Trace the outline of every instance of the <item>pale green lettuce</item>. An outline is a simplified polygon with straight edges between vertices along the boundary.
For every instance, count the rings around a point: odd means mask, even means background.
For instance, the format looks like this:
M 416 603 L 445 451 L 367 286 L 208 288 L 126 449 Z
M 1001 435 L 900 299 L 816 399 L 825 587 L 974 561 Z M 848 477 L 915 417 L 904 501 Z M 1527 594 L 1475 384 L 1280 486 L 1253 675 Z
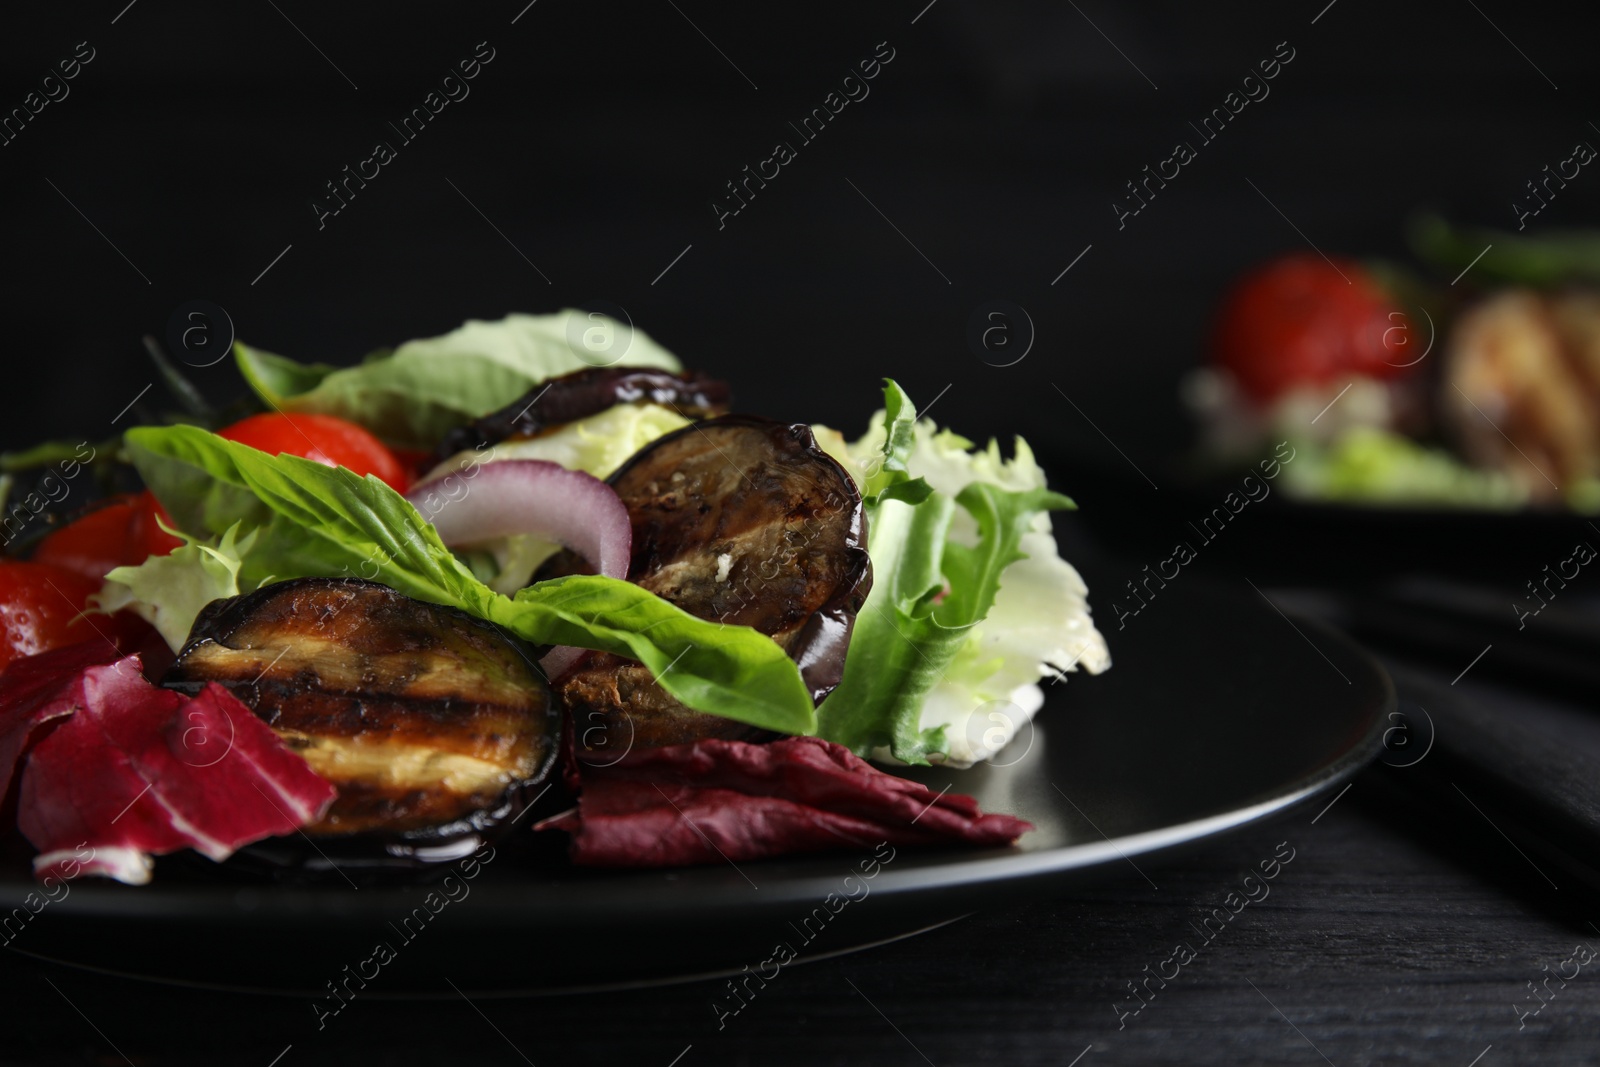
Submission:
M 1359 426 L 1349 428 L 1330 444 L 1296 441 L 1299 454 L 1295 463 L 1284 467 L 1286 491 L 1299 498 L 1350 503 L 1497 509 L 1514 509 L 1527 504 L 1528 492 L 1504 472 L 1470 467 L 1442 448 L 1426 446 L 1396 433 L 1375 427 Z
M 874 587 L 856 621 L 842 683 L 819 708 L 819 732 L 859 752 L 914 763 L 938 762 L 961 767 L 993 755 L 1042 704 L 1038 679 L 1081 667 L 1094 673 L 1109 667 L 1109 655 L 1089 616 L 1085 588 L 1076 571 L 1058 556 L 1046 512 L 1073 504 L 1050 490 L 1026 443 L 1017 439 L 1014 459 L 1004 460 L 996 443 L 975 452 L 971 442 L 916 417 L 908 397 L 891 381 L 886 390 L 886 407 L 863 438 L 850 446 L 835 432 L 818 427 L 818 440 L 853 473 L 868 502 L 869 550 L 874 566 Z
M 214 600 L 243 593 L 238 581 L 242 557 L 250 552 L 258 533 L 254 530 L 241 537 L 236 523 L 211 544 L 178 532 L 186 543 L 165 555 L 151 555 L 142 564 L 119 566 L 108 573 L 101 591 L 92 598 L 95 608 L 109 614 L 128 607 L 155 627 L 175 653 L 183 646 L 201 609 Z
M 597 313 L 568 309 L 549 315 L 513 314 L 496 321 L 471 320 L 445 335 L 406 342 L 391 351 L 379 351 L 354 367 L 305 364 L 236 342 L 235 355 L 240 371 L 260 398 L 275 410 L 332 415 L 360 424 L 390 444 L 413 449 L 430 449 L 452 428 L 505 407 L 547 379 L 591 366 L 625 365 L 680 371 L 679 360 L 641 331 Z

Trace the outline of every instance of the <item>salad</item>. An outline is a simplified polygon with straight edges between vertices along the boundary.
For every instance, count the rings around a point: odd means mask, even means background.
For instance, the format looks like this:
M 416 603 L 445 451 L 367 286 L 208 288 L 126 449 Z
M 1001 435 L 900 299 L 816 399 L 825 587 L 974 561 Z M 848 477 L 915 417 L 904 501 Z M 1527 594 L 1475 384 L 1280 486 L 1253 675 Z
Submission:
M 148 882 L 157 856 L 183 851 L 296 876 L 429 868 L 518 835 L 566 835 L 571 861 L 612 867 L 710 863 L 872 843 L 1008 845 L 1030 826 L 869 764 L 969 766 L 996 755 L 1043 704 L 1041 681 L 1110 667 L 1078 573 L 1058 554 L 1048 515 L 1073 503 L 1053 490 L 1021 438 L 1009 458 L 918 417 L 912 400 L 891 380 L 861 436 L 734 412 L 728 384 L 691 371 L 640 331 L 572 310 L 480 323 L 375 353 L 353 367 L 307 364 L 238 343 L 234 361 L 253 395 L 242 410 L 215 411 L 156 354 L 183 412 L 138 426 L 76 460 L 126 490 L 11 539 L 0 567 L 0 812 L 33 848 L 39 878 L 97 875 Z M 69 441 L 1 457 L 12 478 L 47 477 L 80 447 Z M 578 338 L 597 323 L 626 341 L 605 365 Z
M 1208 366 L 1185 381 L 1185 399 L 1201 420 L 1203 456 L 1213 464 L 1249 462 L 1266 443 L 1289 439 L 1302 457 L 1286 477 L 1286 491 L 1305 499 L 1367 504 L 1510 509 L 1531 506 L 1600 510 L 1600 235 L 1575 231 L 1538 237 L 1452 227 L 1436 217 L 1421 217 L 1412 226 L 1412 244 L 1437 273 L 1432 278 L 1393 264 L 1309 252 L 1286 255 L 1255 268 L 1237 281 L 1218 308 Z

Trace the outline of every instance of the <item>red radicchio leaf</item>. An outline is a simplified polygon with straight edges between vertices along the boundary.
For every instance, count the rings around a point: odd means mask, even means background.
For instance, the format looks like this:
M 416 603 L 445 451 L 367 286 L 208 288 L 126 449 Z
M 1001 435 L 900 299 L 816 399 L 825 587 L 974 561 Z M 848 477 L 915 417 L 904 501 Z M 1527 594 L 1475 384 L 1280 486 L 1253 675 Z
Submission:
M 609 768 L 580 765 L 581 792 L 577 807 L 538 824 L 539 829 L 562 829 L 572 834 L 571 855 L 575 864 L 593 866 L 665 866 L 747 860 L 788 854 L 877 845 L 962 844 L 1003 847 L 1033 826 L 1009 815 L 983 814 L 970 796 L 936 793 L 917 783 L 877 770 L 842 746 L 816 738 L 796 737 L 763 744 L 717 740 L 638 751 Z
M 321 816 L 336 794 L 334 787 L 318 776 L 237 698 L 213 683 L 192 699 L 144 680 L 137 656 L 79 670 L 36 707 L 31 721 L 67 716 L 34 745 L 21 774 L 17 826 L 41 853 L 33 863 L 39 877 L 70 867 L 77 873 L 103 874 L 134 885 L 149 881 L 150 856 L 190 848 L 221 861 L 244 844 L 293 831 Z M 93 852 L 86 862 L 81 853 L 85 845 Z
M 109 641 L 95 639 L 14 660 L 0 675 L 0 808 L 9 794 L 14 768 L 48 722 L 71 714 L 71 705 L 58 699 L 61 688 L 89 667 L 114 662 L 124 655 Z

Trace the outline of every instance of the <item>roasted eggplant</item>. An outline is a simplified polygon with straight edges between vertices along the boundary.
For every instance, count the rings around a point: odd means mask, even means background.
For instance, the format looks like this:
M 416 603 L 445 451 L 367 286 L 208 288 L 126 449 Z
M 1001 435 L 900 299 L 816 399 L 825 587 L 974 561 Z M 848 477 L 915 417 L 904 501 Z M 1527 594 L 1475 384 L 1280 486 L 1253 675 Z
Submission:
M 683 427 L 644 448 L 608 479 L 632 517 L 633 541 L 629 579 L 701 618 L 752 627 L 771 636 L 796 662 L 817 701 L 839 683 L 851 627 L 872 582 L 859 489 L 839 464 L 818 447 L 809 427 L 746 416 L 727 416 Z M 741 723 L 688 710 L 658 686 L 644 666 L 613 654 L 591 653 L 553 682 L 572 715 L 578 746 L 597 753 L 681 743 L 702 738 L 744 738 L 760 732 Z M 582 561 L 564 552 L 547 563 L 537 578 L 580 571 Z
M 522 811 L 536 786 L 549 774 L 559 746 L 560 710 L 526 653 L 496 627 L 461 612 L 411 599 L 383 585 L 359 580 L 306 578 L 273 584 L 247 595 L 216 601 L 203 610 L 163 684 L 192 693 L 213 680 L 233 692 L 339 790 L 337 798 L 323 819 L 305 829 L 323 852 L 410 859 L 431 854 L 445 856 L 475 845 L 485 834 Z
M 621 403 L 652 403 L 672 407 L 687 419 L 701 419 L 725 413 L 731 395 L 727 383 L 694 372 L 679 374 L 650 369 L 617 367 L 584 369 L 545 381 L 502 409 L 449 432 L 434 454 L 435 464 L 454 455 L 505 440 L 531 437 L 549 428 L 595 415 Z

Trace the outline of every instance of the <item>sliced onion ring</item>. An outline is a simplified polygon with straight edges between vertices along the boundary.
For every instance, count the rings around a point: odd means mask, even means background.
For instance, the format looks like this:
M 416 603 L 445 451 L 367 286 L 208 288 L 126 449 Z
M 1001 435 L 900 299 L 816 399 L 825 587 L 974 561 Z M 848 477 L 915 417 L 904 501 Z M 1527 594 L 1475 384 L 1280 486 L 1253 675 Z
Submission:
M 471 474 L 442 476 L 418 484 L 405 495 L 436 528 L 443 542 L 452 546 L 476 543 L 516 534 L 532 535 L 561 544 L 582 556 L 603 575 L 625 579 L 631 558 L 632 527 L 626 508 L 611 486 L 591 475 L 544 460 L 513 459 L 480 464 Z
M 553 682 L 560 678 L 590 654 L 592 650 L 571 646 L 557 646 L 540 659 L 540 664 L 546 675 L 547 679 Z
M 405 495 L 436 528 L 444 544 L 452 546 L 476 543 L 515 534 L 530 534 L 560 544 L 584 557 L 602 575 L 625 580 L 631 562 L 632 528 L 627 510 L 611 486 L 591 475 L 544 460 L 513 459 L 482 463 L 469 474 L 453 473 L 423 481 Z M 589 650 L 559 646 L 546 655 L 541 663 L 552 677 L 563 672 Z

